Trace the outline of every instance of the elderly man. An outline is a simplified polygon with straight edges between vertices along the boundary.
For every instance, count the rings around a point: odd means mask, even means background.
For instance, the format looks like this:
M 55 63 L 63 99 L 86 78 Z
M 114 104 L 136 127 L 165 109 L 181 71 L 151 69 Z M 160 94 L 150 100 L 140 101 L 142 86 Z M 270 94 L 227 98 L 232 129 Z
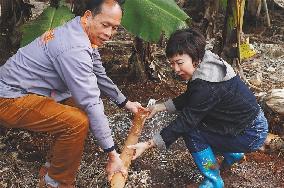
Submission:
M 48 31 L 25 47 L 19 49 L 17 53 L 8 60 L 5 65 L 0 68 L 0 124 L 10 128 L 21 128 L 37 132 L 47 132 L 55 136 L 55 142 L 50 163 L 46 163 L 47 171 L 40 182 L 41 187 L 74 187 L 76 173 L 80 164 L 85 139 L 90 125 L 91 130 L 100 145 L 108 155 L 108 163 L 106 168 L 109 178 L 116 172 L 127 173 L 115 148 L 108 121 L 104 111 L 103 103 L 100 97 L 101 92 L 107 95 L 120 107 L 124 107 L 134 113 L 141 107 L 140 103 L 129 101 L 106 74 L 97 49 L 114 35 L 122 19 L 122 11 L 119 3 L 114 0 L 92 0 L 82 17 L 76 17 L 62 26 Z M 77 108 L 59 103 L 71 97 L 75 101 Z

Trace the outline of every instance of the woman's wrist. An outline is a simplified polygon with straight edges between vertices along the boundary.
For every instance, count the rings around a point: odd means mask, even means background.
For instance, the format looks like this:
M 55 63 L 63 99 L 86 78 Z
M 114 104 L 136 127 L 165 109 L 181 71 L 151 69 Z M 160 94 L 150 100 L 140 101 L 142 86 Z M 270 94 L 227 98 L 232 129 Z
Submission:
M 153 140 L 152 138 L 150 141 L 149 139 L 146 143 L 145 141 L 146 147 L 146 149 L 149 149 L 156 146 L 156 145 Z
M 160 103 L 156 105 L 158 106 L 157 107 L 158 111 L 166 111 L 167 110 L 165 104 L 166 103 Z

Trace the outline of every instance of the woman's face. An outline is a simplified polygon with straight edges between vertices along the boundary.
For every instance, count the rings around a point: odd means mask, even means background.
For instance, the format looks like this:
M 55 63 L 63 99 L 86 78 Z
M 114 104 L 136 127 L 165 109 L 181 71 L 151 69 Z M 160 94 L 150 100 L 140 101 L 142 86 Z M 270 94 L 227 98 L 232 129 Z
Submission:
M 184 80 L 189 80 L 191 79 L 193 74 L 195 70 L 194 63 L 189 55 L 185 54 L 180 55 L 178 54 L 170 58 L 169 59 L 170 64 L 172 68 L 176 73 L 178 75 Z

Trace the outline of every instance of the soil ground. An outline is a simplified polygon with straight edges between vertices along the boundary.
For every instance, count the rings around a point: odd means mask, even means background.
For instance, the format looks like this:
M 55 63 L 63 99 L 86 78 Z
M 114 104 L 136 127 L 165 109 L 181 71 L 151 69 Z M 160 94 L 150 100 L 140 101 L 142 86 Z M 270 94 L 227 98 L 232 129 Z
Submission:
M 40 167 L 44 162 L 51 144 L 52 137 L 44 134 L 37 134 L 20 130 L 11 130 L 0 127 L 0 188 L 17 188 L 36 187 L 38 179 L 38 171 Z M 144 155 L 132 163 L 126 187 L 131 188 L 182 188 L 201 181 L 202 177 L 195 166 L 190 155 L 187 151 L 182 140 L 180 140 L 167 151 L 161 152 L 155 149 L 147 151 Z M 262 73 L 261 84 L 255 88 L 251 88 L 256 95 L 261 92 L 266 92 L 272 88 L 284 88 L 284 58 L 283 54 L 284 40 L 283 36 L 284 32 L 284 13 L 282 9 L 271 12 L 272 28 L 258 27 L 249 31 L 249 35 L 253 44 L 258 52 L 258 55 L 251 59 L 243 62 L 244 73 L 249 81 L 253 80 L 257 73 Z M 173 97 L 181 93 L 185 88 L 185 83 L 180 82 L 170 77 L 170 72 L 167 80 L 160 82 L 154 81 L 150 81 L 143 83 L 138 83 L 130 80 L 126 75 L 120 73 L 127 73 L 124 68 L 127 67 L 127 60 L 131 54 L 132 45 L 122 45 L 114 48 L 110 43 L 100 50 L 103 58 L 106 63 L 105 65 L 110 75 L 122 91 L 131 100 L 140 102 L 145 106 L 150 98 L 160 101 Z M 279 188 L 284 187 L 284 151 L 264 152 L 257 151 L 246 155 L 246 160 L 241 163 L 234 166 L 230 173 L 221 173 L 225 183 L 225 187 L 268 187 Z M 108 187 L 109 186 L 106 180 L 105 167 L 107 157 L 95 143 L 94 137 L 89 135 L 85 145 L 84 153 L 80 169 L 77 178 L 76 185 L 80 188 Z M 115 104 L 104 98 L 105 108 L 108 117 L 113 130 L 115 139 L 119 147 L 122 148 L 131 124 L 132 115 L 125 110 L 116 108 Z M 166 113 L 160 113 L 146 123 L 140 139 L 142 141 L 146 140 L 168 123 L 175 118 L 175 115 Z M 133 36 L 123 32 L 116 37 L 116 40 L 125 41 L 130 41 Z M 166 64 L 163 57 L 158 57 L 161 64 Z M 11 52 L 6 50 L 6 55 Z M 8 58 L 1 55 L 2 59 Z M 5 45 L 1 50 L 5 50 Z

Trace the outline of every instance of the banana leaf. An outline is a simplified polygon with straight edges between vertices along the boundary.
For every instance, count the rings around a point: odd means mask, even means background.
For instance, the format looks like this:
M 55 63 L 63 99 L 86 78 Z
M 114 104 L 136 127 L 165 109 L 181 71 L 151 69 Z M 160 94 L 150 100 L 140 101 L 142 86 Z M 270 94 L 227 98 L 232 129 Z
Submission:
M 187 27 L 191 20 L 189 16 L 182 10 L 177 5 L 174 0 L 126 0 L 123 6 L 124 10 L 124 14 L 122 20 L 122 24 L 126 29 L 126 30 L 148 42 L 156 42 L 161 38 L 161 34 L 165 34 L 168 38 L 175 30 Z
M 220 7 L 224 9 L 226 9 L 228 1 L 226 0 L 219 0 Z
M 73 15 L 70 10 L 67 6 L 62 5 L 57 8 L 51 7 L 46 8 L 40 16 L 36 19 L 23 25 L 21 29 L 23 33 L 23 37 L 21 41 L 21 47 L 26 45 L 31 42 L 36 38 L 48 30 L 52 29 L 58 26 L 62 25 L 74 17 L 74 13 Z

